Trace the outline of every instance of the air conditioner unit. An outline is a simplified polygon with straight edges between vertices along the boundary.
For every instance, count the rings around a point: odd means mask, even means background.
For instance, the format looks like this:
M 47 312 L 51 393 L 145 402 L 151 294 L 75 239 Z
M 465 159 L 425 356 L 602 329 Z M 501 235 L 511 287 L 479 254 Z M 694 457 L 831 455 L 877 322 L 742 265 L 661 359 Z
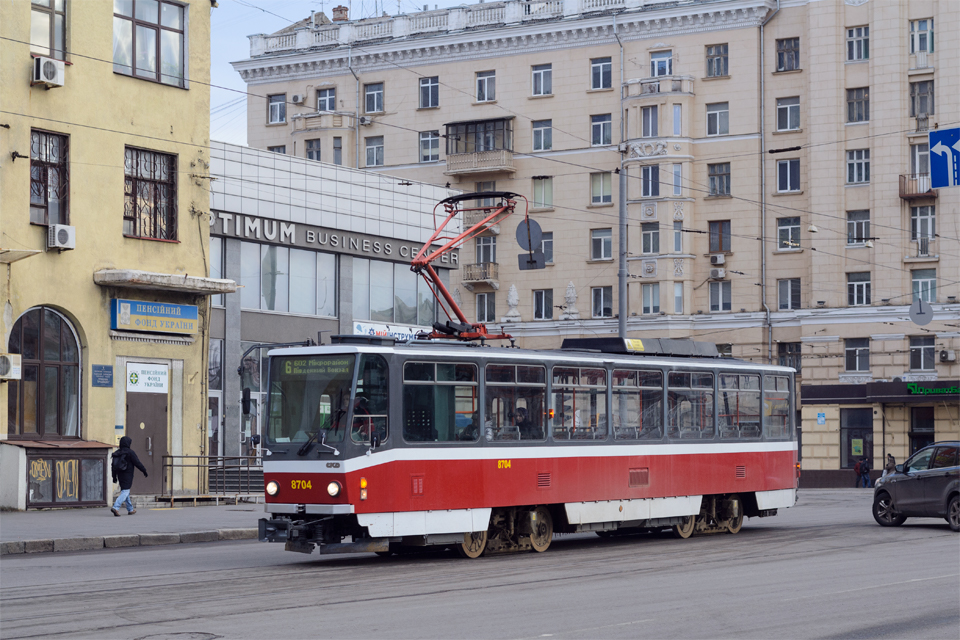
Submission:
M 366 126 L 371 125 L 373 121 L 371 117 L 367 116 L 360 116 L 358 120 L 360 125 L 362 125 Z
M 719 266 L 725 264 L 725 254 L 714 254 L 710 256 L 710 261 L 711 265 Z
M 302 94 L 293 94 L 290 101 L 294 104 L 300 105 L 304 103 L 306 97 Z
M 75 227 L 66 225 L 53 224 L 48 226 L 47 245 L 48 249 L 70 250 L 75 249 Z
M 721 268 L 710 269 L 710 279 L 719 280 L 725 278 L 725 269 Z
M 46 57 L 35 57 L 33 63 L 33 68 L 31 82 L 32 85 L 44 85 L 49 88 L 54 87 L 62 87 L 64 84 L 64 62 Z
M 0 354 L 0 380 L 21 380 L 21 354 Z
M 955 350 L 941 350 L 939 354 L 939 358 L 941 362 L 955 362 L 957 358 Z

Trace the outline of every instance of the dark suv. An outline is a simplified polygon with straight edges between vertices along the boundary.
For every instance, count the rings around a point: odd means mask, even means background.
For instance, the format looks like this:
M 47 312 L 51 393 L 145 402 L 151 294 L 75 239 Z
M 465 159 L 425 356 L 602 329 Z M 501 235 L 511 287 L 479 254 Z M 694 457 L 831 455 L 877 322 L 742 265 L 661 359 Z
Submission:
M 907 517 L 944 517 L 953 531 L 960 531 L 960 441 L 934 443 L 918 451 L 903 464 L 896 466 L 896 471 L 876 480 L 873 508 L 873 517 L 882 526 L 900 526 Z

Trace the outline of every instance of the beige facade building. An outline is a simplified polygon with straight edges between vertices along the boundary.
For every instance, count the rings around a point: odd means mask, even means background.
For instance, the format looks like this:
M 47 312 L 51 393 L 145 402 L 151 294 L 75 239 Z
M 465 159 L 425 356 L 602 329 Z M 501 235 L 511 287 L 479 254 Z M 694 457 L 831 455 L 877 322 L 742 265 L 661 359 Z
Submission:
M 0 254 L 4 366 L 0 397 L 5 426 L 0 432 L 0 506 L 15 508 L 104 505 L 113 495 L 108 455 L 121 436 L 130 436 L 150 478 L 137 477 L 133 489 L 136 495 L 198 488 L 177 471 L 164 474 L 163 456 L 197 455 L 204 451 L 209 295 L 235 290 L 234 282 L 208 279 L 210 1 L 97 0 L 20 0 L 0 3 L 0 127 Z
M 518 271 L 514 233 L 520 214 L 464 247 L 457 286 L 468 317 L 507 327 L 523 347 L 557 347 L 561 338 L 618 333 L 618 206 L 627 200 L 628 328 L 629 337 L 688 337 L 716 342 L 733 357 L 792 365 L 800 371 L 803 468 L 807 484 L 853 483 L 852 466 L 860 455 L 902 457 L 929 440 L 960 436 L 960 361 L 960 226 L 958 189 L 931 189 L 927 130 L 959 126 L 960 79 L 947 62 L 959 56 L 960 3 L 932 0 L 716 1 L 665 3 L 636 0 L 544 0 L 488 3 L 350 22 L 338 7 L 332 23 L 315 17 L 272 35 L 251 36 L 251 56 L 233 64 L 248 84 L 248 144 L 460 189 L 522 193 L 544 233 L 545 270 Z M 909 321 L 909 307 L 916 297 L 929 303 L 934 320 L 923 327 Z M 621 167 L 626 176 L 625 194 L 618 189 Z

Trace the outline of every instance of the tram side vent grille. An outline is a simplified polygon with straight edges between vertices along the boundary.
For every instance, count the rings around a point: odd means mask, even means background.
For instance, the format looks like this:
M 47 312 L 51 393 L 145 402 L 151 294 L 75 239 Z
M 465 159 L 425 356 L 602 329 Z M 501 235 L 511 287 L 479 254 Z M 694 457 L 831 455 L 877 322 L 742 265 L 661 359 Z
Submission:
M 537 488 L 547 488 L 551 487 L 552 478 L 551 477 L 551 473 L 537 473 Z
M 635 468 L 629 470 L 629 486 L 630 488 L 649 486 L 649 468 Z
M 424 477 L 421 475 L 416 475 L 411 477 L 412 483 L 411 487 L 413 496 L 422 496 L 424 492 Z
M 736 466 L 735 477 L 738 479 L 742 479 L 746 478 L 746 467 L 743 465 Z

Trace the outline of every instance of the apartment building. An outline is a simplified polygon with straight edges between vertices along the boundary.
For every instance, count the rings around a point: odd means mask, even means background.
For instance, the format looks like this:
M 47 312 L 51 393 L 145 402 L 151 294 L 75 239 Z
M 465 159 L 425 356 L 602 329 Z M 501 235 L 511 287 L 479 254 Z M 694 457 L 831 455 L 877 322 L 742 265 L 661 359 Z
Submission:
M 164 472 L 164 457 L 202 454 L 207 390 L 205 372 L 209 329 L 209 296 L 235 290 L 234 282 L 208 278 L 210 1 L 175 2 L 164 0 L 17 0 L 0 3 L 0 88 L 0 194 L 0 241 L 3 359 L 0 405 L 6 424 L 0 431 L 0 506 L 7 508 L 94 506 L 113 500 L 108 455 L 121 436 L 129 436 L 150 477 L 138 477 L 133 489 L 139 494 L 198 489 L 195 476 Z
M 960 256 L 957 189 L 930 189 L 927 131 L 960 124 L 960 80 L 946 62 L 960 54 L 954 35 L 960 26 L 960 4 L 928 0 L 889 3 L 865 0 L 653 2 L 634 0 L 519 0 L 352 21 L 339 6 L 330 21 L 306 20 L 275 34 L 251 36 L 251 56 L 233 65 L 248 84 L 248 142 L 254 146 L 472 191 L 510 191 L 524 195 L 530 217 L 542 226 L 545 270 L 519 271 L 514 233 L 520 214 L 485 233 L 464 249 L 457 287 L 470 318 L 507 327 L 524 347 L 555 347 L 563 337 L 615 335 L 618 329 L 619 205 L 627 206 L 627 332 L 630 337 L 688 337 L 715 342 L 733 357 L 793 365 L 800 371 L 803 469 L 807 485 L 853 482 L 851 468 L 860 455 L 906 455 L 930 439 L 960 436 L 958 409 Z M 909 321 L 908 308 L 915 297 L 931 303 L 935 320 L 922 328 Z

